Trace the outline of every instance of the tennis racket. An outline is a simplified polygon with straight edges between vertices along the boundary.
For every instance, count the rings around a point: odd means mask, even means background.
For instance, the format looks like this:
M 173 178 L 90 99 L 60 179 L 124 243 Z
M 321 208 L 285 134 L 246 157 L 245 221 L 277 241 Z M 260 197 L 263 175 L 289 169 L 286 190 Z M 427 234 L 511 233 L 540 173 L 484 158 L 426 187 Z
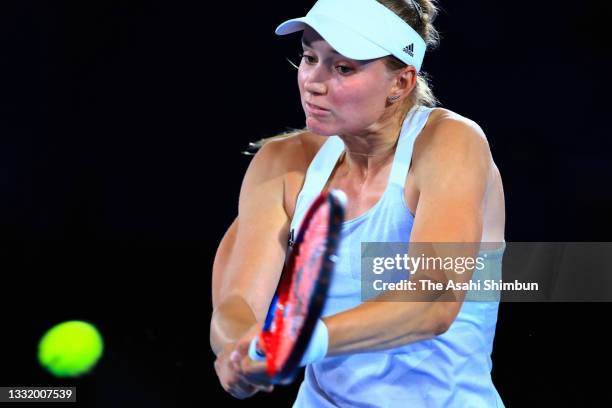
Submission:
M 300 362 L 308 345 L 312 333 L 323 309 L 335 262 L 337 249 L 339 244 L 346 200 L 345 194 L 340 189 L 321 193 L 310 206 L 303 219 L 296 239 L 287 256 L 278 287 L 270 305 L 262 331 L 257 341 L 257 353 L 262 361 L 264 355 L 267 362 L 267 373 L 272 383 L 281 384 L 290 382 L 298 371 Z

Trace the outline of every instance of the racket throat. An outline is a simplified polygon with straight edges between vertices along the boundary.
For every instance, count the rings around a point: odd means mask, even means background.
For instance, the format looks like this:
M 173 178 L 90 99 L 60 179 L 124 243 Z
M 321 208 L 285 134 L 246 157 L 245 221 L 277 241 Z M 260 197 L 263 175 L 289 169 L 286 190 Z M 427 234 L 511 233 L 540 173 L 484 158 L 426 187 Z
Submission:
M 289 248 L 292 248 L 295 242 L 295 229 L 293 228 L 289 230 L 288 236 L 288 240 L 287 244 Z

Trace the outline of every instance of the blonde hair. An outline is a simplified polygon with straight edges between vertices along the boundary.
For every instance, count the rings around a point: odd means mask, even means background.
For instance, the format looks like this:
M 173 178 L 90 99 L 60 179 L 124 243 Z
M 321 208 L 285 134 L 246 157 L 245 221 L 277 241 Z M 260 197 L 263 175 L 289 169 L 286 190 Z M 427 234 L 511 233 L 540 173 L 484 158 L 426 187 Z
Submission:
M 424 39 L 428 51 L 437 48 L 440 40 L 440 36 L 433 23 L 438 13 L 439 9 L 437 5 L 437 0 L 375 0 L 395 13 L 414 29 Z M 433 107 L 437 106 L 441 102 L 435 97 L 430 84 L 430 77 L 426 72 L 420 71 L 417 76 L 416 86 L 404 103 L 406 104 Z M 250 143 L 248 149 L 242 153 L 249 155 L 253 154 L 268 141 L 290 137 L 308 131 L 308 128 L 302 129 L 290 129 L 282 133 L 272 137 L 263 138 L 258 141 Z M 385 65 L 389 71 L 394 72 L 404 68 L 407 65 L 392 54 L 383 58 Z
M 438 47 L 440 40 L 440 36 L 433 23 L 438 14 L 439 9 L 436 0 L 375 0 L 395 13 L 414 29 L 422 37 L 426 44 L 428 51 Z M 418 73 L 416 86 L 407 100 L 412 105 L 417 105 L 433 107 L 440 103 L 434 95 L 430 85 L 430 78 L 428 74 L 422 71 Z M 403 68 L 407 65 L 394 56 L 390 55 L 383 58 L 383 60 L 388 69 L 393 72 Z

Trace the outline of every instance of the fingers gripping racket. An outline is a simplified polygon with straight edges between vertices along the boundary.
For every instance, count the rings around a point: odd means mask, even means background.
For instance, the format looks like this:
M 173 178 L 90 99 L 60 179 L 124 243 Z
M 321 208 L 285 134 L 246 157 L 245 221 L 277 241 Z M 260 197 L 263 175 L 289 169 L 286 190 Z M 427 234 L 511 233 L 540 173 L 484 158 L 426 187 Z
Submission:
M 304 216 L 294 245 L 290 247 L 277 289 L 270 306 L 263 328 L 256 345 L 257 353 L 262 360 L 264 355 L 267 362 L 267 373 L 273 383 L 286 383 L 291 381 L 299 369 L 299 364 L 308 345 L 312 333 L 323 309 L 329 286 L 340 239 L 341 225 L 343 221 L 346 197 L 339 189 L 321 193 L 312 204 Z

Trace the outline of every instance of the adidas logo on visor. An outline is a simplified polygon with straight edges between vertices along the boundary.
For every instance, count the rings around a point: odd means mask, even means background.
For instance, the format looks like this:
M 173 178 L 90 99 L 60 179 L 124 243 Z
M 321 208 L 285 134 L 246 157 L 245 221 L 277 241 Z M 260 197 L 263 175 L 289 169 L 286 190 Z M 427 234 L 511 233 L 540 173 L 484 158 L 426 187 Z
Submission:
M 403 51 L 412 57 L 414 57 L 414 45 L 412 42 L 411 44 L 403 48 Z

